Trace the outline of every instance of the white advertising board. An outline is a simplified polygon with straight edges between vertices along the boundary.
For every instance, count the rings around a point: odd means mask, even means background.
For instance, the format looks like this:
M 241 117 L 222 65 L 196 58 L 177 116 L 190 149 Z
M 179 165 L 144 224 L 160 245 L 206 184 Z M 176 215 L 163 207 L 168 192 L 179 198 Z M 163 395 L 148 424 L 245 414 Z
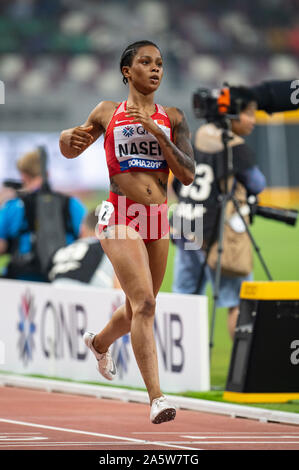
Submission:
M 102 289 L 85 286 L 60 287 L 41 283 L 0 280 L 0 371 L 22 374 L 32 374 L 81 381 L 108 383 L 97 371 L 95 358 L 82 341 L 82 337 L 85 330 L 99 332 L 109 320 L 113 313 L 124 301 L 123 291 L 116 289 Z M 201 391 L 210 389 L 208 333 L 208 317 L 207 298 L 202 296 L 160 293 L 157 298 L 157 308 L 154 328 L 158 353 L 161 388 L 165 392 Z M 112 347 L 112 354 L 117 364 L 118 374 L 112 384 L 144 388 L 144 384 L 135 360 L 129 334 L 117 340 Z

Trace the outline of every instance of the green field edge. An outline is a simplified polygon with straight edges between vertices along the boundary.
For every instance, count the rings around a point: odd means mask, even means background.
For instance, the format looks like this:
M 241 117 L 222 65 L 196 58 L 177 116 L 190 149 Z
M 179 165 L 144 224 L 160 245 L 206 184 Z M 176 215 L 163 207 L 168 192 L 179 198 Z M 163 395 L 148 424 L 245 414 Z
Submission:
M 168 395 L 196 399 L 219 402 L 226 403 L 236 404 L 240 406 L 247 406 L 291 413 L 299 413 L 299 400 L 291 400 L 285 403 L 245 403 L 223 400 L 222 396 L 224 390 L 219 390 L 215 391 L 210 391 L 200 392 L 188 391 L 179 393 L 167 392 L 163 392 Z M 12 372 L 0 370 L 0 374 L 7 375 L 41 379 L 67 382 L 77 384 L 99 386 L 103 386 L 109 388 L 116 388 L 128 390 L 146 392 L 146 388 L 129 387 L 131 386 L 114 385 L 100 382 L 82 381 L 47 376 L 36 374 L 19 374 Z

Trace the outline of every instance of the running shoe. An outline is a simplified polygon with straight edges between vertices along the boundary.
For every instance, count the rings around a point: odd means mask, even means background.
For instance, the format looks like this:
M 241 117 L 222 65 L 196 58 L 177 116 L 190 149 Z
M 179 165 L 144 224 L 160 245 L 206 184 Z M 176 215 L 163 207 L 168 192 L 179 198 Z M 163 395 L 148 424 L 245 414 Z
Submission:
M 154 399 L 151 406 L 150 418 L 151 422 L 155 424 L 159 424 L 165 422 L 170 421 L 174 419 L 176 415 L 176 408 L 172 405 L 170 404 L 168 400 L 165 396 L 161 396 L 161 397 Z
M 114 361 L 111 355 L 109 350 L 105 353 L 101 353 L 97 352 L 93 346 L 93 341 L 96 335 L 90 332 L 84 332 L 83 339 L 87 347 L 92 351 L 95 356 L 97 360 L 97 369 L 106 379 L 111 380 L 115 379 L 116 373 L 116 366 Z

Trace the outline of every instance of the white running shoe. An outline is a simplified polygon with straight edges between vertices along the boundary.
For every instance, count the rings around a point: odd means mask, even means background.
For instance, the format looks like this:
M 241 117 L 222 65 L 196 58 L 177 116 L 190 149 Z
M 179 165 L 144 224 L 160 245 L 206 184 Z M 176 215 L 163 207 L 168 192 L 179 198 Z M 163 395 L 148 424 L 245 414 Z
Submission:
M 97 352 L 93 346 L 93 342 L 95 334 L 88 332 L 84 332 L 83 339 L 87 347 L 92 351 L 96 358 L 98 363 L 97 366 L 98 371 L 108 380 L 113 380 L 116 375 L 116 368 L 115 363 L 111 355 L 109 350 L 105 353 L 101 353 Z
M 151 422 L 155 424 L 159 424 L 165 422 L 170 421 L 174 419 L 176 415 L 176 409 L 173 405 L 169 403 L 168 399 L 164 396 L 161 396 L 161 397 L 154 399 L 151 406 L 150 418 Z

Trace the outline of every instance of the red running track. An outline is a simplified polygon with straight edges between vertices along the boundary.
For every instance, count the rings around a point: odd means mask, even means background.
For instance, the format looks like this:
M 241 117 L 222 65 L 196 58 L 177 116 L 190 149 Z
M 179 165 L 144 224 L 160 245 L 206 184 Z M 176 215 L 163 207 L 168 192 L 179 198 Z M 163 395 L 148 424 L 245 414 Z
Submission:
M 149 405 L 74 395 L 8 387 L 0 387 L 0 450 L 153 450 L 232 450 L 299 450 L 299 426 L 261 422 L 253 420 L 233 418 L 221 415 L 178 409 L 175 421 L 158 425 L 151 424 L 149 420 Z

